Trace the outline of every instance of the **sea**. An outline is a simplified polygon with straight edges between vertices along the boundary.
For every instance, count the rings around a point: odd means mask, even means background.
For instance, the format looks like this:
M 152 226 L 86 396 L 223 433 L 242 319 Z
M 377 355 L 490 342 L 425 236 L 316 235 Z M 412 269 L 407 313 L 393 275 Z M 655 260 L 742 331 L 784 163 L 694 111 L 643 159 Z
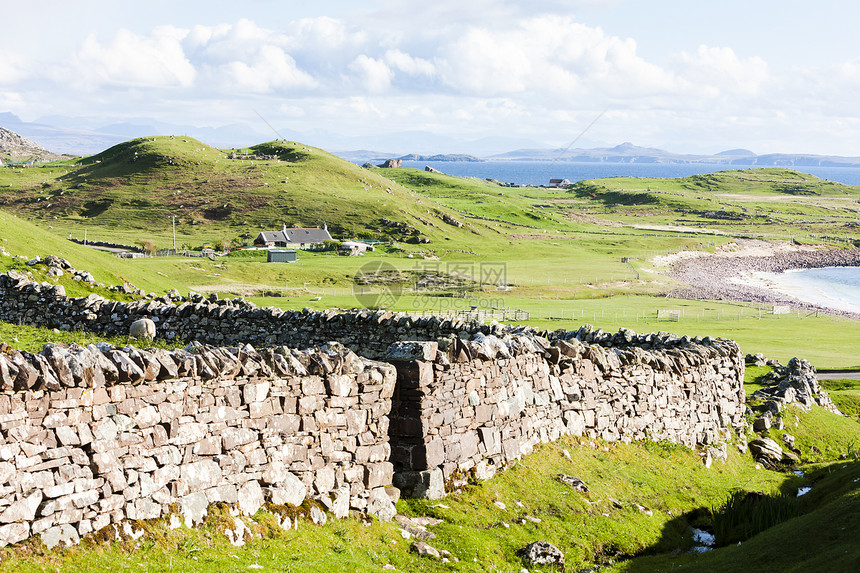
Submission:
M 723 171 L 741 169 L 745 166 L 730 166 L 723 164 L 708 164 L 704 163 L 686 164 L 640 163 L 608 162 L 573 162 L 560 160 L 555 162 L 547 161 L 491 161 L 469 162 L 421 161 L 403 161 L 403 167 L 422 169 L 429 166 L 443 173 L 464 177 L 473 177 L 523 185 L 547 185 L 550 179 L 567 179 L 572 182 L 609 177 L 639 177 L 672 178 Z M 790 168 L 817 176 L 823 179 L 854 185 L 860 185 L 860 167 L 802 167 L 790 166 Z
M 605 162 L 529 161 L 435 162 L 419 161 L 404 161 L 402 166 L 422 169 L 429 166 L 441 172 L 462 177 L 472 177 L 522 185 L 547 185 L 550 179 L 567 179 L 572 182 L 609 177 L 639 177 L 672 178 L 744 168 L 722 164 L 668 164 Z M 812 304 L 860 314 L 860 267 L 831 267 L 827 268 L 787 271 L 783 273 L 769 273 L 769 278 L 775 289 Z M 851 185 L 860 185 L 860 167 L 791 166 L 791 168 L 828 180 Z
M 760 273 L 768 279 L 773 289 L 803 301 L 825 307 L 860 314 L 860 267 L 828 267 L 824 268 L 790 270 L 779 273 Z

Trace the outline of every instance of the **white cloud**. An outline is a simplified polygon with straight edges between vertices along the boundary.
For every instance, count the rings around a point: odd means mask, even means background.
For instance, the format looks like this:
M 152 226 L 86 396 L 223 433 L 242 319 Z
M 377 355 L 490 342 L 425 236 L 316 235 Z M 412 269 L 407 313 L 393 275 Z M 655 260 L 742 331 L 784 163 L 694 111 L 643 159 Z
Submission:
M 6 52 L 0 62 L 0 86 L 12 86 L 24 80 L 29 74 L 24 67 L 17 62 L 24 61 L 22 57 L 16 53 Z
M 425 59 L 413 57 L 397 49 L 386 50 L 384 58 L 387 63 L 392 67 L 408 75 L 431 76 L 435 73 L 435 67 L 432 62 Z
M 443 72 L 443 80 L 455 90 L 480 95 L 521 94 L 535 101 L 548 100 L 577 96 L 594 99 L 617 97 L 630 99 L 657 92 L 671 92 L 676 81 L 671 73 L 644 60 L 636 54 L 636 43 L 631 39 L 624 39 L 605 34 L 601 29 L 577 23 L 565 16 L 543 16 L 519 21 L 514 29 L 472 28 L 440 53 L 438 66 Z
M 357 57 L 349 66 L 350 71 L 354 73 L 357 78 L 362 89 L 374 93 L 378 93 L 383 92 L 390 87 L 393 76 L 393 72 L 384 61 L 375 59 L 362 54 Z
M 256 54 L 249 58 L 250 63 L 242 61 L 234 61 L 226 63 L 219 67 L 216 73 L 220 76 L 225 88 L 251 92 L 266 93 L 278 90 L 305 89 L 314 87 L 317 83 L 311 76 L 297 68 L 294 60 L 280 48 L 272 45 L 264 45 L 259 48 Z
M 730 94 L 746 95 L 750 96 L 759 94 L 771 79 L 767 63 L 759 57 L 740 58 L 730 47 L 712 47 L 700 45 L 694 54 L 682 53 L 679 57 L 679 72 L 690 86 L 698 86 L 709 96 L 716 96 Z
M 142 36 L 125 29 L 120 29 L 109 44 L 102 44 L 92 35 L 87 37 L 75 57 L 72 68 L 60 73 L 82 87 L 94 89 L 101 85 L 114 86 L 157 88 L 172 87 L 190 87 L 195 80 L 195 69 L 184 53 L 181 42 L 188 32 L 168 25 L 156 28 L 149 36 Z

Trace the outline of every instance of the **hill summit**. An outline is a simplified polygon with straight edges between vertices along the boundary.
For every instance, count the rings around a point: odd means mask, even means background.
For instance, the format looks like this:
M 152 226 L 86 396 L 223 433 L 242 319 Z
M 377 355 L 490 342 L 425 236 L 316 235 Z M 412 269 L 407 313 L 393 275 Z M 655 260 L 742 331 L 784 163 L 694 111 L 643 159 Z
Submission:
M 49 152 L 38 144 L 21 136 L 14 132 L 0 126 L 0 159 L 7 161 L 38 160 L 50 160 L 63 159 L 63 156 Z

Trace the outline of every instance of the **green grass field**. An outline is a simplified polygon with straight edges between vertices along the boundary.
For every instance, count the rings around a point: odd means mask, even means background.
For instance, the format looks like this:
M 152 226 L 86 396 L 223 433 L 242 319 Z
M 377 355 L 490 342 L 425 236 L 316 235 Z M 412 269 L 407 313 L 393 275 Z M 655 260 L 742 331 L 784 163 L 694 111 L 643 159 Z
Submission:
M 246 149 L 219 150 L 189 138 L 154 137 L 132 140 L 92 157 L 23 168 L 0 168 L 0 244 L 9 256 L 0 257 L 0 270 L 32 272 L 35 280 L 60 283 L 72 296 L 118 296 L 105 288 L 47 276 L 42 266 L 28 267 L 22 258 L 58 254 L 106 285 L 129 283 L 160 296 L 170 289 L 246 297 L 262 306 L 323 309 L 372 307 L 381 285 L 356 286 L 355 277 L 369 266 L 390 265 L 389 286 L 403 290 L 385 309 L 413 313 L 451 313 L 508 321 L 512 311 L 529 313 L 524 323 L 548 330 L 575 329 L 586 322 L 606 331 L 627 329 L 734 338 L 745 354 L 759 352 L 785 363 L 794 356 L 806 358 L 820 369 L 860 369 L 860 321 L 813 313 L 772 314 L 769 307 L 751 304 L 677 299 L 661 296 L 677 284 L 659 272 L 653 257 L 684 250 L 711 251 L 747 237 L 844 247 L 857 244 L 860 190 L 786 169 L 753 169 L 666 180 L 618 177 L 580 182 L 569 189 L 519 188 L 408 169 L 364 169 L 301 143 L 277 141 Z M 170 530 L 165 522 L 145 524 L 151 533 L 142 539 L 90 544 L 61 551 L 47 551 L 37 539 L 0 551 L 0 571 L 244 571 L 256 569 L 282 571 L 377 571 L 390 564 L 400 571 L 510 571 L 523 567 L 515 551 L 535 539 L 549 540 L 565 551 L 569 572 L 596 565 L 603 571 L 853 571 L 860 564 L 858 461 L 860 394 L 856 380 L 823 381 L 845 419 L 816 408 L 806 412 L 789 407 L 782 416 L 809 463 L 804 477 L 765 470 L 730 445 L 728 463 L 705 468 L 699 452 L 665 443 L 612 444 L 571 437 L 539 446 L 535 453 L 488 482 L 473 484 L 439 502 L 400 500 L 399 512 L 441 518 L 431 545 L 449 551 L 456 560 L 446 564 L 417 557 L 394 524 L 347 519 L 319 527 L 302 520 L 297 531 L 281 531 L 270 514 L 261 511 L 252 525 L 257 537 L 236 549 L 223 538 L 226 516 L 217 510 L 204 528 Z M 386 243 L 362 258 L 301 251 L 298 264 L 267 265 L 262 252 L 236 251 L 225 257 L 160 257 L 126 260 L 64 240 L 69 236 L 133 245 L 152 240 L 160 249 L 173 246 L 172 217 L 176 215 L 176 247 L 198 248 L 206 242 L 240 245 L 283 223 L 315 227 L 325 221 L 336 238 L 376 238 Z M 685 553 L 692 545 L 690 525 L 706 525 L 734 491 L 794 495 L 800 485 L 813 485 L 793 518 L 740 543 L 700 555 Z M 88 332 L 61 333 L 22 325 L 0 324 L 0 340 L 33 352 L 51 340 L 86 344 L 102 339 Z M 553 478 L 561 472 L 582 478 L 592 490 L 584 496 Z M 749 367 L 746 382 L 750 394 L 768 368 Z

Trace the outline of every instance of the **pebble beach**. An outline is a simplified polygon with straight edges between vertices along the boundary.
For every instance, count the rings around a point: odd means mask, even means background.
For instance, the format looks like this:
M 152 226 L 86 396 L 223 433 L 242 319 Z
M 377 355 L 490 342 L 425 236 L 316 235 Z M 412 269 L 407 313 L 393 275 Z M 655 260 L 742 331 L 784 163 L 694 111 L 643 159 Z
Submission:
M 823 312 L 860 319 L 860 313 L 824 305 L 817 301 L 799 299 L 777 289 L 773 282 L 762 278 L 761 273 L 779 273 L 793 269 L 805 269 L 829 267 L 860 266 L 860 248 L 844 249 L 820 249 L 788 243 L 772 244 L 757 240 L 745 240 L 736 242 L 714 254 L 684 252 L 655 259 L 657 265 L 667 267 L 666 275 L 688 285 L 674 289 L 667 294 L 672 297 L 695 299 L 745 301 L 773 305 L 787 305 L 798 309 Z

